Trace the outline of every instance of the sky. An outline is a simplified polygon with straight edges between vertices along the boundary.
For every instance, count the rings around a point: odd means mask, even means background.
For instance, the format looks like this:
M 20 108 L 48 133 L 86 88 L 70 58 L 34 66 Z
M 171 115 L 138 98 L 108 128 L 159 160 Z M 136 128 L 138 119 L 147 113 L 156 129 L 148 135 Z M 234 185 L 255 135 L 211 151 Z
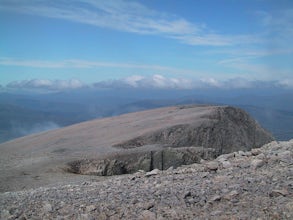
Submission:
M 120 82 L 137 88 L 144 85 L 163 88 L 177 88 L 186 89 L 205 86 L 222 87 L 251 87 L 261 84 L 293 88 L 293 1 L 288 0 L 143 0 L 51 0 L 0 0 L 0 88 L 26 88 L 73 89 L 91 85 L 115 85 Z

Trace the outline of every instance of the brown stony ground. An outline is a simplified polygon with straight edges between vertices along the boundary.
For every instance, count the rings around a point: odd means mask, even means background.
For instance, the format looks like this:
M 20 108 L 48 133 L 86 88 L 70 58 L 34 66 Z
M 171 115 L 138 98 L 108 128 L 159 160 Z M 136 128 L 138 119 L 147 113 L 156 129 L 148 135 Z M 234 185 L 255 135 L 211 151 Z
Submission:
M 1 219 L 140 219 L 277 219 L 293 219 L 293 140 L 286 142 L 273 142 L 260 148 L 245 152 L 241 151 L 223 155 L 212 161 L 203 161 L 199 164 L 194 164 L 164 171 L 154 170 L 148 173 L 140 172 L 133 174 L 109 177 L 103 180 L 99 181 L 93 179 L 78 183 L 57 184 L 53 186 L 15 192 L 8 192 L 0 194 L 0 201 Z

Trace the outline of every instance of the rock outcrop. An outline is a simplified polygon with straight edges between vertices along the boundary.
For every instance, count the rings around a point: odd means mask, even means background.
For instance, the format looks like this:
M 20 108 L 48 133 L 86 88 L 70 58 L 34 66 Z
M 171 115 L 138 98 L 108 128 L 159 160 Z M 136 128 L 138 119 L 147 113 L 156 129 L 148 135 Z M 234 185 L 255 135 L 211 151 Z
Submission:
M 248 150 L 259 147 L 273 140 L 273 137 L 266 131 L 252 118 L 247 113 L 240 109 L 231 107 L 218 107 L 210 114 L 201 116 L 201 121 L 194 123 L 192 121 L 187 124 L 180 124 L 150 132 L 126 141 L 113 145 L 114 147 L 126 150 L 115 157 L 109 156 L 103 159 L 87 159 L 70 162 L 68 171 L 74 173 L 81 174 L 105 176 L 132 173 L 140 170 L 149 171 L 156 168 L 162 170 L 172 167 L 176 168 L 179 166 L 193 163 L 197 163 L 202 159 L 212 159 L 221 154 L 241 150 Z M 129 149 L 134 149 L 138 152 L 126 151 Z M 145 150 L 138 151 L 142 146 Z M 191 106 L 179 108 L 193 108 Z M 151 145 L 154 148 L 150 149 Z
M 248 150 L 259 147 L 273 140 L 273 137 L 266 131 L 252 118 L 244 111 L 240 109 L 232 107 L 218 107 L 215 111 L 208 115 L 202 116 L 202 123 L 194 123 L 191 121 L 186 124 L 180 124 L 169 127 L 148 133 L 127 141 L 114 145 L 114 147 L 127 149 L 140 147 L 145 145 L 158 144 L 166 145 L 172 147 L 179 147 L 194 146 L 215 149 L 218 155 L 224 153 L 228 153 L 239 150 Z
M 139 170 L 148 171 L 155 169 L 165 170 L 171 167 L 176 168 L 182 165 L 186 165 L 194 163 L 199 163 L 202 159 L 207 160 L 215 159 L 216 155 L 215 150 L 211 148 L 188 147 L 176 148 L 172 148 L 168 147 L 160 150 L 132 153 L 123 154 L 115 157 L 112 156 L 105 159 L 100 160 L 90 159 L 79 160 L 68 163 L 67 171 L 77 174 L 105 176 L 117 175 L 133 173 L 139 171 Z

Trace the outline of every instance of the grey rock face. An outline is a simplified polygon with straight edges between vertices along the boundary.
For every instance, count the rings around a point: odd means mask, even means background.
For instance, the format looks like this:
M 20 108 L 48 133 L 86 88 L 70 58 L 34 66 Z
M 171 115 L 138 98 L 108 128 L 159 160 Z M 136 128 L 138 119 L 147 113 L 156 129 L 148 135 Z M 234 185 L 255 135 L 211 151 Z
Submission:
M 160 150 L 145 152 L 132 153 L 121 155 L 114 157 L 110 157 L 106 159 L 100 160 L 90 159 L 74 161 L 68 164 L 68 171 L 73 173 L 80 174 L 91 175 L 104 176 L 119 175 L 129 173 L 134 173 L 140 170 L 149 171 L 156 169 L 164 170 L 171 167 L 176 168 L 182 165 L 186 165 L 194 163 L 199 163 L 201 159 L 210 160 L 215 158 L 216 156 L 215 150 L 211 148 L 207 149 L 196 147 L 169 148 L 171 147 Z
M 240 109 L 232 107 L 218 107 L 212 114 L 204 116 L 203 115 L 201 123 L 195 123 L 191 122 L 187 124 L 183 124 L 177 125 L 146 134 L 124 142 L 114 145 L 115 147 L 122 148 L 135 148 L 151 144 L 161 144 L 173 147 L 200 146 L 207 148 L 214 148 L 219 155 L 225 153 L 241 150 L 248 150 L 259 147 L 275 139 L 266 131 L 252 118 L 244 111 Z
M 149 171 L 155 169 L 163 170 L 172 167 L 176 168 L 182 165 L 200 162 L 200 159 L 212 159 L 221 154 L 236 151 L 247 151 L 261 146 L 273 140 L 272 136 L 257 124 L 257 122 L 253 119 L 243 110 L 231 107 L 217 107 L 213 112 L 207 115 L 201 116 L 200 123 L 191 121 L 189 124 L 180 124 L 148 133 L 127 141 L 114 145 L 114 147 L 123 149 L 127 152 L 121 154 L 117 157 L 111 157 L 101 160 L 85 160 L 69 163 L 70 168 L 68 170 L 73 173 L 95 175 L 102 176 L 117 175 L 129 173 L 133 173 L 139 170 Z M 138 150 L 143 146 L 147 148 L 152 145 L 158 146 L 150 150 Z M 136 149 L 137 153 L 129 153 L 126 149 Z M 222 166 L 230 166 L 227 163 Z

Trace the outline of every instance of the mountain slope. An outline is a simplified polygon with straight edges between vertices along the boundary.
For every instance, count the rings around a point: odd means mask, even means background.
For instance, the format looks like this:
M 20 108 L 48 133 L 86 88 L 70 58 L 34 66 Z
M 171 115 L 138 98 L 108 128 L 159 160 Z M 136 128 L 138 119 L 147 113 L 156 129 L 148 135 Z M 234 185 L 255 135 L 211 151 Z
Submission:
M 272 136 L 264 130 L 242 110 L 225 106 L 187 106 L 183 107 L 169 107 L 128 114 L 110 118 L 104 118 L 86 122 L 63 128 L 21 138 L 0 145 L 1 177 L 1 191 L 17 190 L 21 188 L 29 188 L 67 180 L 67 178 L 77 179 L 81 177 L 64 172 L 67 164 L 73 161 L 84 159 L 90 159 L 101 160 L 108 157 L 123 155 L 134 152 L 144 152 L 160 150 L 164 147 L 193 147 L 214 148 L 219 154 L 236 150 L 248 150 L 254 147 L 259 147 L 273 140 Z M 137 139 L 143 139 L 142 143 L 138 144 Z M 130 143 L 135 143 L 133 147 Z

